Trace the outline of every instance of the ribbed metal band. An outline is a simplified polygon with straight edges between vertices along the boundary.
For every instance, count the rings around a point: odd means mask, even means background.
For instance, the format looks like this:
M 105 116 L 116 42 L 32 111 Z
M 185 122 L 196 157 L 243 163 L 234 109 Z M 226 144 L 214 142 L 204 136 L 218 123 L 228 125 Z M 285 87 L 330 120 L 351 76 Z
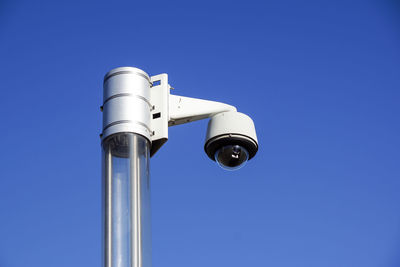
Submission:
M 152 107 L 152 105 L 149 100 L 142 96 L 128 93 L 119 93 L 121 94 L 117 94 L 109 97 L 104 101 L 103 105 L 110 100 L 118 97 L 124 97 L 126 96 L 131 97 L 135 97 L 140 99 L 144 101 L 148 104 L 151 109 Z
M 151 84 L 151 82 L 150 78 L 146 75 L 140 72 L 127 70 L 123 70 L 125 71 L 118 71 L 110 74 L 106 74 L 104 78 L 103 84 L 110 78 L 115 76 L 118 75 L 125 74 L 129 74 L 138 75 L 144 78 Z
M 140 125 L 144 127 L 151 133 L 151 129 L 145 124 L 138 121 L 128 120 L 119 120 L 121 121 L 116 121 L 111 123 L 107 125 L 103 128 L 103 132 L 107 129 L 115 125 L 122 124 L 126 124 L 124 123 L 129 124 L 136 124 Z

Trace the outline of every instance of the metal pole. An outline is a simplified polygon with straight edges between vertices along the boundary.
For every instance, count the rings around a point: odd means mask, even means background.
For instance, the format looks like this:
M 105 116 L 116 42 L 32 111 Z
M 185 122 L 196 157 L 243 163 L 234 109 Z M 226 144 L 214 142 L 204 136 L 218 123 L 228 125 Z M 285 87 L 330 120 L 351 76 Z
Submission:
M 107 138 L 103 143 L 103 154 L 104 160 L 103 183 L 104 256 L 104 267 L 147 267 L 151 266 L 151 242 L 150 219 L 150 195 L 148 162 L 149 160 L 149 144 L 146 138 L 139 135 L 131 133 L 122 133 Z
M 149 95 L 150 83 L 149 76 L 139 69 L 131 68 L 119 68 L 111 71 L 105 76 L 104 87 L 103 120 L 102 146 L 103 160 L 102 158 L 103 216 L 103 267 L 151 267 L 151 236 L 149 163 L 151 146 L 149 129 L 150 117 Z

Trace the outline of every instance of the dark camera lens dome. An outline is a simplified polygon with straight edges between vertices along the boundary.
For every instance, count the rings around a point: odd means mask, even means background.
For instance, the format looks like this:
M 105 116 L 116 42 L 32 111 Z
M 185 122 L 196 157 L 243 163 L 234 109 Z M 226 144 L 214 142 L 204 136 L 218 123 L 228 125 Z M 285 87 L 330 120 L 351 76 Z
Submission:
M 215 159 L 218 164 L 224 169 L 229 170 L 236 170 L 244 166 L 247 161 L 249 157 L 249 153 L 246 149 L 239 145 L 226 145 L 228 146 L 224 146 L 216 151 L 215 155 Z

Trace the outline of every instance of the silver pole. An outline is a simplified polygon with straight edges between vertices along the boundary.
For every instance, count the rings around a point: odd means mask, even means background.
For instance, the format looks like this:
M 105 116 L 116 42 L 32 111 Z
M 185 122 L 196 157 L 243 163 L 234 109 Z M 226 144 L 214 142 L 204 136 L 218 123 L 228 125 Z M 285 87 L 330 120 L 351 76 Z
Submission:
M 149 164 L 149 143 L 146 138 L 136 134 L 130 133 L 121 133 L 109 137 L 103 143 L 104 170 L 103 173 L 103 225 L 104 243 L 103 247 L 104 251 L 104 267 L 151 267 L 151 241 L 150 218 L 150 209 Z
M 151 227 L 149 166 L 150 152 L 150 123 L 151 119 L 150 112 L 150 79 L 146 73 L 136 68 L 125 67 L 112 70 L 105 76 L 104 86 L 102 149 L 103 157 L 102 161 L 103 213 L 103 267 L 151 267 Z

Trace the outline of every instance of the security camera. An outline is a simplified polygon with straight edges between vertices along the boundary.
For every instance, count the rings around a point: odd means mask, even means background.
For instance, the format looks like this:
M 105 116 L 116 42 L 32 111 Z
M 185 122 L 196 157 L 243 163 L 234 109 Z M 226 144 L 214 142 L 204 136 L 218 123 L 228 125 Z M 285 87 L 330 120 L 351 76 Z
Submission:
M 152 156 L 168 138 L 167 131 L 168 126 L 173 126 L 182 124 L 198 120 L 210 118 L 208 125 L 204 149 L 209 158 L 218 163 L 218 165 L 227 170 L 236 170 L 244 166 L 247 161 L 254 157 L 258 149 L 258 143 L 254 123 L 250 117 L 237 111 L 235 107 L 230 105 L 218 102 L 169 94 L 171 87 L 168 85 L 166 73 L 160 75 L 151 77 L 152 81 L 159 81 L 156 86 L 152 88 L 153 92 L 151 96 L 152 102 L 158 104 L 153 112 L 153 118 L 161 116 L 165 120 L 156 119 L 153 120 L 152 128 L 155 129 L 153 139 L 151 151 Z M 157 108 L 157 106 L 168 107 L 167 113 L 160 112 Z M 166 123 L 166 118 L 168 118 L 168 125 Z M 164 95 L 164 99 L 160 97 Z
M 209 158 L 217 162 L 223 169 L 230 170 L 236 170 L 244 166 L 247 161 L 256 155 L 258 148 L 258 144 L 254 124 L 251 118 L 245 114 L 233 111 L 232 111 L 215 114 L 210 120 L 208 124 L 206 140 L 204 147 L 205 151 Z
M 218 102 L 169 94 L 173 88 L 168 84 L 168 74 L 161 74 L 149 77 L 145 72 L 139 69 L 130 67 L 121 67 L 111 71 L 104 77 L 104 102 L 101 108 L 104 112 L 103 119 L 103 131 L 101 135 L 102 141 L 114 134 L 122 132 L 134 132 L 146 138 L 151 143 L 150 156 L 154 155 L 168 139 L 168 127 L 187 123 L 198 120 L 210 118 L 204 148 L 209 158 L 217 162 L 223 169 L 234 170 L 240 168 L 255 155 L 258 149 L 258 144 L 254 124 L 251 118 L 244 114 L 238 112 L 234 106 Z
M 175 95 L 170 94 L 170 87 L 167 74 L 161 74 L 150 78 L 153 84 L 151 91 L 151 100 L 154 108 L 152 112 L 152 126 L 153 134 L 152 139 L 151 156 L 168 140 L 168 126 L 174 126 L 198 120 L 210 118 L 208 125 L 204 149 L 209 158 L 218 163 L 218 165 L 227 170 L 236 170 L 244 166 L 247 161 L 254 157 L 258 149 L 258 143 L 254 123 L 250 117 L 237 111 L 235 107 L 230 105 L 218 102 Z M 163 106 L 164 110 L 160 110 Z

